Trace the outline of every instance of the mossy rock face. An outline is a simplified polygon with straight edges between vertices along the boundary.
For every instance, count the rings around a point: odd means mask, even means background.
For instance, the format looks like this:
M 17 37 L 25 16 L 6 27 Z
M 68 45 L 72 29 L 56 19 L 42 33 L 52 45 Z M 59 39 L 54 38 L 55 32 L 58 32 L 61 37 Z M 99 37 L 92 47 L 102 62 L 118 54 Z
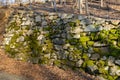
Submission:
M 107 67 L 109 68 L 107 56 L 114 56 L 118 58 L 120 51 L 120 29 L 118 28 L 112 29 L 110 30 L 106 29 L 106 26 L 101 27 L 103 25 L 101 24 L 94 23 L 89 25 L 93 25 L 93 26 L 96 31 L 95 32 L 90 30 L 89 31 L 85 31 L 85 27 L 88 27 L 89 24 L 83 21 L 88 20 L 86 19 L 82 21 L 74 18 L 72 19 L 63 19 L 59 17 L 57 17 L 54 19 L 47 19 L 47 18 L 51 17 L 46 14 L 42 14 L 41 16 L 45 22 L 44 24 L 40 22 L 35 22 L 34 16 L 35 18 L 36 14 L 28 18 L 31 18 L 35 24 L 31 25 L 20 25 L 25 22 L 21 19 L 19 15 L 15 15 L 18 17 L 14 19 L 19 18 L 20 22 L 14 21 L 10 23 L 6 30 L 6 40 L 10 40 L 4 46 L 6 51 L 10 56 L 19 60 L 27 61 L 31 62 L 35 64 L 41 64 L 54 65 L 65 69 L 67 68 L 78 69 L 80 68 L 84 70 L 86 69 L 90 70 L 94 69 L 92 73 L 93 74 L 102 76 L 107 79 L 111 80 L 115 80 L 116 78 L 116 74 L 115 76 L 111 76 L 108 68 L 108 70 L 105 68 Z M 85 61 L 80 65 L 82 66 L 78 67 L 77 68 L 76 63 L 80 60 Z M 99 58 L 95 60 L 95 59 L 92 59 L 92 58 L 95 53 L 99 55 Z M 107 58 L 103 60 L 101 57 L 105 56 Z M 107 30 L 102 30 L 103 27 Z M 100 28 L 102 29 L 100 30 L 102 31 L 98 31 Z M 45 25 L 46 26 L 42 26 L 40 25 Z M 106 50 L 107 51 L 102 51 L 102 50 Z M 96 54 L 95 58 L 97 57 Z

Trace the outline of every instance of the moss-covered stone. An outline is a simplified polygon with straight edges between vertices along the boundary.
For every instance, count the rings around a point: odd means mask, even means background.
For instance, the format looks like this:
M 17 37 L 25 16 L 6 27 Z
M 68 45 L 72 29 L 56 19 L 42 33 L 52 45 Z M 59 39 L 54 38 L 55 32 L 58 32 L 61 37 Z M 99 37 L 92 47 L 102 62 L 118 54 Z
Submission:
M 90 60 L 86 60 L 83 64 L 82 67 L 85 68 L 88 66 L 94 66 L 94 64 L 95 66 L 94 61 Z
M 80 41 L 83 42 L 89 41 L 90 39 L 90 38 L 86 36 L 87 37 L 80 37 Z
M 87 44 L 89 46 L 93 46 L 94 42 L 95 41 L 88 41 Z
M 89 60 L 89 58 L 87 54 L 85 53 L 83 53 L 82 58 L 85 60 Z

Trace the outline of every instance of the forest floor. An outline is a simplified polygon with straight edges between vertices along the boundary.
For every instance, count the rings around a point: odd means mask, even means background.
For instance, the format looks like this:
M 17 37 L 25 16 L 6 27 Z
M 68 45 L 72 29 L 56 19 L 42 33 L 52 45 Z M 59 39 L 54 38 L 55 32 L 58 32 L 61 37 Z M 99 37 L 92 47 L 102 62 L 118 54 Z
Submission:
M 4 51 L 0 49 L 0 75 L 2 71 L 3 72 L 7 72 L 6 73 L 11 75 L 11 76 L 15 75 L 24 77 L 26 78 L 25 80 L 96 80 L 95 77 L 92 76 L 82 71 L 74 71 L 70 69 L 66 70 L 61 69 L 55 66 L 51 66 L 43 65 L 33 64 L 25 62 L 18 61 L 8 57 L 9 56 L 5 55 Z M 0 76 L 0 80 L 1 78 L 3 76 Z M 19 80 L 19 79 L 14 79 L 15 80 Z M 22 80 L 24 79 L 20 79 L 21 80 Z
M 103 5 L 105 6 L 103 7 L 100 6 L 100 1 L 98 0 L 99 1 L 88 2 L 88 10 L 89 16 L 100 17 L 98 18 L 109 19 L 116 20 L 120 20 L 120 3 L 114 2 L 116 3 L 105 2 L 107 3 Z M 71 2 L 67 2 L 66 5 L 62 4 L 64 5 L 59 5 L 61 4 L 57 3 L 57 13 L 66 13 L 71 14 L 69 13 L 74 14 L 79 14 L 79 8 L 78 10 L 75 6 L 77 5 L 75 3 Z M 37 11 L 48 12 L 54 12 L 54 10 L 52 6 L 51 8 L 51 3 L 47 3 L 43 4 L 33 4 L 32 8 L 35 8 L 33 9 Z M 80 14 L 85 15 L 86 15 L 85 10 L 85 5 L 83 8 L 83 13 Z

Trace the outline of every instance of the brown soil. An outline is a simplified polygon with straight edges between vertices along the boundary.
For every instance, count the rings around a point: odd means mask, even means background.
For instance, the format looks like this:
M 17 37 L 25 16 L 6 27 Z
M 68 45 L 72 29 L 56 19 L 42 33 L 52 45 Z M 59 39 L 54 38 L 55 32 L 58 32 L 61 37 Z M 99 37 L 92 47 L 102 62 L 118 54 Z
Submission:
M 1 50 L 0 48 L 0 71 L 3 71 L 11 74 L 15 74 L 20 76 L 24 76 L 28 78 L 30 80 L 95 80 L 95 78 L 94 77 L 89 75 L 90 74 L 85 73 L 82 71 L 76 72 L 72 70 L 68 69 L 69 70 L 64 70 L 59 68 L 55 66 L 49 66 L 43 65 L 45 66 L 34 64 L 33 64 L 25 62 L 18 61 L 8 57 L 9 56 L 5 55 L 4 50 Z

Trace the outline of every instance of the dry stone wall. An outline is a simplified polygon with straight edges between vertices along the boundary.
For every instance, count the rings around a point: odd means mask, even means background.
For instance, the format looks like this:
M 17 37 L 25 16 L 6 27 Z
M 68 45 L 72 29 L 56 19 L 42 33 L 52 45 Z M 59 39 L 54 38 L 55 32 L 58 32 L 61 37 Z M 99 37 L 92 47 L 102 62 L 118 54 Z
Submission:
M 10 56 L 16 58 L 14 59 L 40 64 L 55 65 L 62 68 L 70 68 L 78 70 L 82 69 L 91 74 L 94 75 L 98 76 L 98 78 L 102 80 L 105 79 L 112 80 L 119 79 L 120 73 L 120 25 L 120 21 L 108 21 L 103 19 L 91 17 L 87 17 L 79 15 L 60 13 L 40 13 L 29 10 L 26 11 L 22 10 L 18 10 L 18 11 L 10 16 L 8 26 L 6 26 L 6 32 L 4 35 L 4 39 L 2 48 L 4 48 L 8 54 Z

